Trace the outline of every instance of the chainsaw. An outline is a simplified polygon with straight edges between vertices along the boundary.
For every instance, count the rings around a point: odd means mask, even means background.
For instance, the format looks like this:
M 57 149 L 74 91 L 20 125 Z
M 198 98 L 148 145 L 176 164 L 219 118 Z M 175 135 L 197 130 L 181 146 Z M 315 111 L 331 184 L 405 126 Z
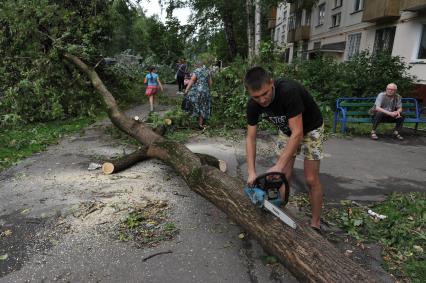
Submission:
M 244 190 L 245 193 L 250 199 L 253 204 L 260 208 L 263 208 L 269 211 L 276 216 L 282 221 L 286 224 L 296 230 L 296 225 L 295 221 L 279 208 L 281 205 L 284 206 L 288 203 L 289 193 L 290 188 L 287 180 L 284 174 L 279 172 L 270 172 L 259 175 L 254 182 L 252 187 L 245 187 Z M 285 188 L 285 192 L 284 199 L 281 198 L 279 189 L 283 184 Z

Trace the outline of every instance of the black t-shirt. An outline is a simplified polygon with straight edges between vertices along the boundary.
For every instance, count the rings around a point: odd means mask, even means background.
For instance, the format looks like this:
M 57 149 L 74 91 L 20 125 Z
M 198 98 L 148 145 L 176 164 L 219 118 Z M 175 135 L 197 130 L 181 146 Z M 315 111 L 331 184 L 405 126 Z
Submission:
M 302 113 L 303 127 L 304 134 L 317 128 L 323 124 L 323 120 L 322 115 L 317 105 L 312 97 L 301 84 L 293 80 L 287 79 L 281 79 L 274 82 L 275 88 L 275 96 L 269 107 L 263 107 L 258 104 L 252 99 L 249 100 L 247 107 L 247 120 L 249 125 L 257 125 L 260 117 L 265 118 L 277 126 L 285 134 L 289 136 L 291 135 L 291 131 L 288 125 L 288 120 Z

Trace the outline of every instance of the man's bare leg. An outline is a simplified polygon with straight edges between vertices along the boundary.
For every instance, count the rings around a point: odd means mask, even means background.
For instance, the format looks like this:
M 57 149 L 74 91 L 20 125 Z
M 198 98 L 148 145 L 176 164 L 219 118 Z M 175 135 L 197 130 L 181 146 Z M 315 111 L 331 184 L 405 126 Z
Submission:
M 312 227 L 320 228 L 320 221 L 323 202 L 323 189 L 321 185 L 319 176 L 320 162 L 319 160 L 310 160 L 304 159 L 304 173 L 306 182 L 309 188 L 309 194 L 312 213 L 311 224 Z
M 285 175 L 289 185 L 290 187 L 291 176 L 292 178 L 293 169 L 295 161 L 295 157 L 293 157 L 289 163 L 288 161 L 288 163 L 284 169 L 283 174 L 284 172 L 284 176 Z M 285 194 L 285 185 L 281 186 L 279 190 L 280 190 L 280 195 L 282 200 L 284 200 Z

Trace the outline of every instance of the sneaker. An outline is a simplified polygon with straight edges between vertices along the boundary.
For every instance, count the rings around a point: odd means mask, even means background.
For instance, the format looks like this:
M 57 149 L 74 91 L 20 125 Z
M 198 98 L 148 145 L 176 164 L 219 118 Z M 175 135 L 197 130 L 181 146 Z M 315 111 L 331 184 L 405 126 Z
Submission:
M 404 138 L 396 131 L 394 131 L 394 135 L 396 139 L 400 140 L 404 140 Z
M 374 132 L 372 132 L 371 135 L 371 139 L 376 140 L 378 140 L 378 137 L 376 133 Z

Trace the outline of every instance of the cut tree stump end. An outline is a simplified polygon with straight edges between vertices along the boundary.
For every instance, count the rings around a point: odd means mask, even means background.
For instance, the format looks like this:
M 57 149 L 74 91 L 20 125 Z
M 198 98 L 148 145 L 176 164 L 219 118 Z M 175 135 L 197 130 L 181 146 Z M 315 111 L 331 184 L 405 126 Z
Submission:
M 223 160 L 218 160 L 219 162 L 219 167 L 220 171 L 225 172 L 227 171 L 227 165 L 225 161 Z
M 103 162 L 102 169 L 103 173 L 107 175 L 112 174 L 114 171 L 114 166 L 113 164 L 109 162 L 105 162 L 104 164 Z

